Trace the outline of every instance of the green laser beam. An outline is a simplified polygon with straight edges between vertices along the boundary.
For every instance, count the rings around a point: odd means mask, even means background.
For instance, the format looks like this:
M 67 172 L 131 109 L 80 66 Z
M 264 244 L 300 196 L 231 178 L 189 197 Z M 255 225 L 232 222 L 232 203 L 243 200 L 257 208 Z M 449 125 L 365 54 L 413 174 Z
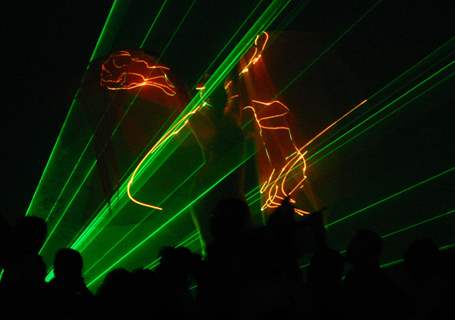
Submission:
M 30 215 L 32 206 L 36 200 L 36 196 L 41 189 L 44 179 L 48 172 L 50 164 L 52 163 L 55 158 L 56 152 L 60 145 L 62 140 L 62 136 L 68 125 L 70 117 L 73 114 L 76 103 L 76 100 L 79 94 L 80 89 L 78 89 L 73 99 L 69 109 L 68 113 L 60 130 L 55 143 L 37 186 L 31 200 L 26 212 L 26 215 Z M 98 39 L 93 52 L 89 60 L 89 66 L 90 63 L 100 50 L 101 44 L 106 37 L 107 30 L 107 26 L 110 25 L 113 20 L 114 16 L 118 14 L 120 6 L 120 1 L 116 0 L 113 4 L 111 8 L 101 33 Z
M 87 270 L 87 273 L 92 269 L 100 262 L 111 252 L 125 239 L 131 234 L 145 221 L 149 218 L 150 214 L 148 214 L 137 223 L 133 228 L 129 229 L 129 230 L 123 237 L 110 247 L 110 249 L 105 252 L 96 262 L 92 263 L 91 267 Z M 196 174 L 196 173 L 207 163 L 203 162 L 194 170 L 192 174 L 188 175 L 180 184 L 175 187 L 173 191 L 168 194 L 165 198 L 163 198 L 159 205 L 161 205 L 171 197 L 178 190 Z M 150 213 L 154 214 L 152 212 L 152 211 Z
M 343 217 L 332 222 L 327 224 L 326 227 L 327 229 L 332 227 L 352 217 L 382 204 L 403 194 L 435 180 L 454 171 L 455 170 L 455 166 L 441 172 L 430 177 L 420 181 L 410 186 L 404 188 L 398 191 L 368 205 L 349 214 L 343 215 Z
M 169 40 L 162 51 L 158 59 L 159 62 L 167 50 L 173 40 L 180 29 L 182 25 L 191 11 L 196 2 L 196 0 L 193 0 L 191 4 L 188 8 L 183 17 L 179 23 L 171 36 Z
M 254 153 L 248 156 L 230 170 L 217 181 L 205 190 L 199 195 L 181 209 L 168 220 L 144 239 L 137 244 L 135 246 L 122 256 L 108 268 L 107 268 L 100 274 L 91 281 L 88 285 L 89 287 L 113 268 L 120 263 L 125 259 L 133 252 L 157 234 L 178 217 L 202 198 L 208 193 L 212 190 L 222 181 L 235 171 L 240 167 L 254 155 Z
M 44 245 L 42 246 L 41 251 L 43 251 L 51 236 L 55 231 L 63 219 L 67 211 L 75 199 L 76 199 L 77 195 L 96 166 L 97 159 L 95 159 L 84 178 L 71 199 L 66 208 L 60 216 L 56 223 L 53 227 Z M 49 214 L 46 219 L 46 221 L 50 218 L 59 200 L 64 193 L 72 177 L 77 170 L 78 166 L 89 147 L 92 141 L 94 140 L 95 134 L 92 134 L 74 167 L 60 192 L 58 197 L 51 209 Z M 172 41 L 175 35 L 191 10 L 196 0 L 194 0 L 171 37 L 167 43 L 166 48 L 162 51 L 162 55 L 166 52 L 167 48 Z M 126 110 L 126 111 L 116 127 L 113 131 L 111 137 L 115 135 L 129 110 L 137 99 L 141 90 L 133 96 L 134 97 L 129 105 Z M 153 27 L 153 22 L 152 25 L 149 29 L 147 34 L 144 38 L 142 43 L 144 43 L 146 40 Z M 155 23 L 164 6 L 166 2 L 165 2 L 160 9 L 160 10 L 155 17 L 154 22 Z M 104 113 L 102 118 L 101 118 L 96 126 L 95 131 L 102 123 L 105 115 Z M 111 20 L 107 20 L 106 25 L 110 23 Z M 105 149 L 108 144 L 106 144 Z
M 250 199 L 247 198 L 247 202 L 248 200 L 249 204 L 249 205 L 253 205 L 251 204 L 255 202 L 254 200 L 252 203 L 251 201 L 252 200 L 250 197 Z M 253 191 L 255 190 L 252 190 L 247 193 L 247 194 L 252 192 Z M 319 159 L 316 163 L 320 161 L 321 160 L 323 159 Z M 256 201 L 259 200 L 260 199 L 260 195 L 257 200 Z M 406 190 L 402 191 L 404 190 L 401 191 L 406 192 Z M 370 125 L 369 129 L 371 127 Z M 249 202 L 248 199 L 249 200 L 250 200 Z
M 378 0 L 363 14 L 348 28 L 343 32 L 328 46 L 320 53 L 316 59 L 315 59 L 295 76 L 295 77 L 290 80 L 287 85 L 276 94 L 273 99 L 275 99 L 280 96 L 291 86 L 304 74 L 318 62 L 322 57 L 339 43 L 341 39 L 342 39 L 356 26 L 371 12 L 384 0 Z
M 248 49 L 250 45 L 254 40 L 257 34 L 273 21 L 280 12 L 286 7 L 289 2 L 289 0 L 280 1 L 274 0 L 255 23 L 239 43 L 208 80 L 206 86 L 206 90 L 203 95 L 195 95 L 178 118 L 174 122 L 170 129 L 171 130 L 185 114 L 193 110 L 204 100 L 210 95 L 232 68 L 238 61 L 243 53 Z M 158 156 L 171 139 L 169 139 L 162 147 L 157 150 L 157 154 L 146 161 L 142 168 L 142 172 L 138 169 L 137 177 L 138 181 L 143 172 L 146 171 L 151 164 Z M 104 219 L 104 214 L 100 214 L 100 219 Z M 80 237 L 76 242 L 83 242 Z
M 455 209 L 452 209 L 442 214 L 437 215 L 432 217 L 402 228 L 384 235 L 383 238 L 387 238 L 406 231 L 417 227 L 442 218 L 447 217 L 455 213 Z
M 148 41 L 152 31 L 154 28 L 161 15 L 161 14 L 165 7 L 168 1 L 169 0 L 164 0 L 153 21 L 144 38 L 139 47 L 142 48 L 144 47 L 145 43 L 146 42 Z
M 231 43 L 239 33 L 246 23 L 250 20 L 252 16 L 256 11 L 262 3 L 265 0 L 260 0 L 250 13 L 243 21 L 241 24 L 223 47 L 218 53 L 205 70 L 201 75 L 196 82 L 195 87 L 199 84 L 204 76 L 213 66 L 219 58 L 225 51 L 226 49 Z
M 398 108 L 393 110 L 382 118 L 378 120 L 347 140 L 342 143 L 323 155 L 314 162 L 313 165 L 324 159 L 334 152 L 353 140 L 368 130 L 374 127 L 378 124 L 400 111 L 404 108 L 430 91 L 442 83 L 448 80 L 449 78 L 455 74 L 451 74 L 450 76 L 439 81 L 421 93 L 415 96 L 411 99 L 402 105 Z M 310 155 L 309 161 L 311 157 Z

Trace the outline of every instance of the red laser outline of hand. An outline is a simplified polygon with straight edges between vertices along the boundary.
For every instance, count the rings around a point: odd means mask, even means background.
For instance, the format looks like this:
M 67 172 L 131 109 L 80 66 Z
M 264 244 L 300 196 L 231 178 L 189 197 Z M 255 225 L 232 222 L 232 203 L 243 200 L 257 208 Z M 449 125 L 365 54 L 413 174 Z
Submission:
M 130 51 L 122 50 L 110 55 L 101 66 L 100 85 L 109 90 L 129 90 L 141 87 L 149 86 L 158 88 L 168 95 L 173 96 L 176 94 L 175 87 L 168 77 L 166 71 L 170 70 L 168 67 L 156 64 L 143 58 L 134 56 Z

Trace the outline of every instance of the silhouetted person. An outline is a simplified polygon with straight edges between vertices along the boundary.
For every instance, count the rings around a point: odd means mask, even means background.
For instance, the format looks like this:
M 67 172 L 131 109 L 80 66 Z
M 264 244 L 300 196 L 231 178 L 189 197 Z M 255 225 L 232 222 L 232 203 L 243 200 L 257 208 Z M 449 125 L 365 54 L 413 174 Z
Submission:
M 380 267 L 380 259 L 382 252 L 382 240 L 380 236 L 372 230 L 362 229 L 356 231 L 347 248 L 347 260 L 351 266 L 351 270 L 347 273 L 344 284 L 347 312 L 352 319 L 382 319 L 392 317 L 402 317 L 406 314 L 407 302 L 398 288 L 384 272 Z
M 285 217 L 283 224 L 277 223 L 279 231 L 277 235 L 272 228 L 262 227 L 252 228 L 248 205 L 243 200 L 234 198 L 220 201 L 212 213 L 211 226 L 211 231 L 213 235 L 213 243 L 208 248 L 208 271 L 206 291 L 204 296 L 203 307 L 206 317 L 213 317 L 225 319 L 246 319 L 286 317 L 297 315 L 298 307 L 306 304 L 298 274 L 300 271 L 296 262 L 292 242 L 283 232 L 293 228 Z M 288 208 L 280 208 L 285 216 L 293 212 L 287 212 Z
M 190 286 L 194 268 L 195 257 L 191 251 L 184 247 L 163 247 L 160 253 L 160 263 L 156 270 L 156 274 L 158 279 L 160 299 L 159 309 L 165 314 L 169 316 L 187 314 L 185 315 L 194 314 L 197 312 L 195 301 L 190 291 Z
M 1 285 L 4 296 L 3 303 L 16 317 L 23 317 L 31 313 L 37 317 L 43 309 L 42 303 L 46 300 L 45 295 L 45 283 L 46 267 L 42 258 L 38 253 L 45 240 L 47 232 L 47 225 L 44 219 L 37 217 L 29 216 L 27 217 L 21 217 L 12 228 L 10 238 L 10 245 L 7 250 L 4 265 L 4 273 L 2 278 Z
M 131 305 L 128 316 L 131 319 L 138 319 L 142 318 L 147 314 L 152 314 L 156 317 L 159 310 L 162 293 L 159 287 L 158 278 L 155 271 L 147 269 L 138 269 L 131 272 L 131 283 L 128 294 Z
M 54 315 L 56 319 L 74 319 L 79 318 L 91 311 L 93 302 L 93 298 L 91 293 L 86 286 L 82 276 L 83 262 L 82 257 L 78 251 L 68 248 L 61 248 L 56 254 L 54 261 L 54 271 L 55 277 L 49 284 L 49 293 L 54 305 Z
M 330 248 L 322 248 L 313 254 L 308 271 L 308 284 L 311 291 L 313 315 L 317 319 L 338 318 L 342 318 L 346 315 L 343 311 L 344 303 L 344 299 L 342 289 L 342 278 L 344 271 L 345 258 L 337 251 Z
M 211 106 L 205 107 L 191 118 L 190 123 L 199 143 L 203 150 L 205 159 L 205 165 L 197 174 L 193 182 L 192 193 L 193 197 L 197 197 L 211 185 L 216 184 L 205 197 L 192 206 L 192 217 L 201 237 L 203 250 L 213 241 L 210 224 L 210 215 L 215 209 L 219 201 L 228 198 L 242 198 L 244 194 L 244 167 L 239 165 L 245 157 L 244 134 L 234 111 L 228 108 L 227 95 L 222 83 L 210 95 L 208 102 Z M 237 166 L 236 171 L 230 171 Z
M 414 304 L 414 310 L 413 319 L 442 319 L 448 316 L 447 295 L 451 294 L 453 300 L 453 292 L 449 293 L 449 284 L 441 272 L 441 255 L 437 246 L 434 241 L 428 238 L 423 238 L 413 241 L 404 254 L 404 264 L 405 270 L 411 280 L 412 286 L 410 291 Z
M 131 295 L 132 287 L 132 274 L 127 269 L 119 268 L 111 271 L 107 274 L 102 283 L 98 289 L 96 294 L 98 301 L 96 313 L 98 317 L 109 319 L 126 319 L 131 313 L 133 296 Z

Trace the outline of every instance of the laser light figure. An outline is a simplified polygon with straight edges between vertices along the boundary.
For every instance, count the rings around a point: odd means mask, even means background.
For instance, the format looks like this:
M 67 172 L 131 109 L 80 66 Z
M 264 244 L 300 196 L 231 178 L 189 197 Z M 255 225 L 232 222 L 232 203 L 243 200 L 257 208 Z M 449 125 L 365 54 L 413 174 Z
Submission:
M 176 95 L 175 87 L 168 77 L 166 72 L 170 70 L 168 67 L 156 64 L 150 57 L 145 54 L 141 55 L 124 50 L 112 54 L 107 58 L 101 66 L 100 82 L 100 86 L 110 90 L 129 90 L 137 88 L 149 86 L 158 88 L 167 95 L 172 96 Z

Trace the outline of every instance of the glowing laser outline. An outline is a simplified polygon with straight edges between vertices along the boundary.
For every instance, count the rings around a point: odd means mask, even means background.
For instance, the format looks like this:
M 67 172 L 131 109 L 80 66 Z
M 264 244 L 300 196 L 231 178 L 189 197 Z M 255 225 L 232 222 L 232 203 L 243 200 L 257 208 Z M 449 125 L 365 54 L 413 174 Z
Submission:
M 255 23 L 240 42 L 229 55 L 226 59 L 216 71 L 207 83 L 209 87 L 205 95 L 209 95 L 220 81 L 220 79 L 226 75 L 233 66 L 234 60 L 238 59 L 242 53 L 245 49 L 245 45 L 241 43 L 247 42 L 244 40 L 252 37 L 258 28 L 264 29 L 268 25 L 284 10 L 289 3 L 289 0 L 282 1 L 278 1 L 274 0 L 268 7 L 261 16 Z M 199 103 L 200 99 L 194 97 L 187 106 L 182 114 L 187 110 L 191 110 L 196 107 Z M 198 197 L 194 200 L 197 200 L 201 197 Z M 201 196 L 202 196 L 206 193 L 204 192 Z M 130 251 L 127 255 L 129 255 Z M 193 203 L 194 201 L 190 202 Z
M 101 66 L 100 82 L 100 86 L 109 90 L 115 91 L 118 90 L 129 90 L 141 87 L 150 86 L 160 88 L 167 96 L 175 96 L 176 94 L 175 87 L 169 79 L 165 71 L 169 71 L 171 69 L 163 65 L 150 64 L 150 62 L 133 56 L 132 53 L 127 50 L 121 50 L 112 54 L 105 60 Z M 131 62 L 134 62 L 144 64 L 147 71 L 151 72 L 156 69 L 160 70 L 162 75 L 150 76 L 136 72 L 132 72 L 124 71 L 120 73 L 120 75 L 111 80 L 106 80 L 104 76 L 112 76 L 114 71 L 107 67 L 106 65 L 110 63 L 117 69 L 121 70 L 130 65 Z M 143 80 L 139 82 L 134 81 L 127 83 L 127 77 L 130 75 L 135 76 Z M 123 58 L 126 57 L 130 59 L 126 63 L 120 64 L 117 61 L 118 58 Z M 158 82 L 157 80 L 164 80 L 165 83 Z
M 143 163 L 146 161 L 149 156 L 161 147 L 173 136 L 177 135 L 189 122 L 189 118 L 201 109 L 203 105 L 200 105 L 180 119 L 169 131 L 164 134 L 146 154 L 138 164 L 135 169 L 131 175 L 127 185 L 127 194 L 131 201 L 141 206 L 142 206 L 157 210 L 163 210 L 163 208 L 158 206 L 153 205 L 137 200 L 132 196 L 131 191 L 131 187 L 138 172 Z
M 239 74 L 239 76 L 250 71 L 249 70 L 250 65 L 252 65 L 256 64 L 259 59 L 260 59 L 269 39 L 269 34 L 265 31 L 264 31 L 257 35 L 255 40 L 254 43 L 254 51 L 252 56 L 249 60 L 245 67 L 243 68 Z M 258 41 L 260 37 L 263 33 L 265 36 L 265 40 L 260 49 L 258 51 Z
M 137 165 L 130 178 L 127 185 L 127 194 L 131 201 L 141 206 L 161 211 L 163 210 L 163 208 L 155 205 L 140 201 L 134 198 L 131 193 L 131 187 L 134 181 L 134 179 L 138 171 L 147 158 L 158 149 L 172 137 L 180 132 L 189 122 L 189 118 L 197 112 L 203 107 L 210 105 L 204 100 L 201 105 L 198 106 L 193 110 L 184 115 L 175 125 L 168 130 L 147 153 Z M 254 43 L 254 52 L 247 65 L 239 74 L 240 75 L 248 70 L 249 66 L 256 63 L 261 57 L 269 38 L 268 32 L 263 31 L 256 36 Z M 195 87 L 199 92 L 201 99 L 203 99 L 203 95 L 206 88 L 204 84 L 200 84 Z M 257 49 L 258 41 L 262 34 L 264 34 L 266 38 L 260 50 Z M 264 120 L 280 116 L 279 115 L 265 118 Z M 253 102 L 260 103 L 260 101 L 252 100 Z M 225 88 L 229 86 L 231 82 L 229 82 L 225 87 Z M 288 110 L 289 110 L 284 104 L 282 105 Z M 292 140 L 292 138 L 290 131 L 289 132 Z M 299 209 L 301 212 L 306 212 Z M 282 103 L 277 101 L 278 103 Z

